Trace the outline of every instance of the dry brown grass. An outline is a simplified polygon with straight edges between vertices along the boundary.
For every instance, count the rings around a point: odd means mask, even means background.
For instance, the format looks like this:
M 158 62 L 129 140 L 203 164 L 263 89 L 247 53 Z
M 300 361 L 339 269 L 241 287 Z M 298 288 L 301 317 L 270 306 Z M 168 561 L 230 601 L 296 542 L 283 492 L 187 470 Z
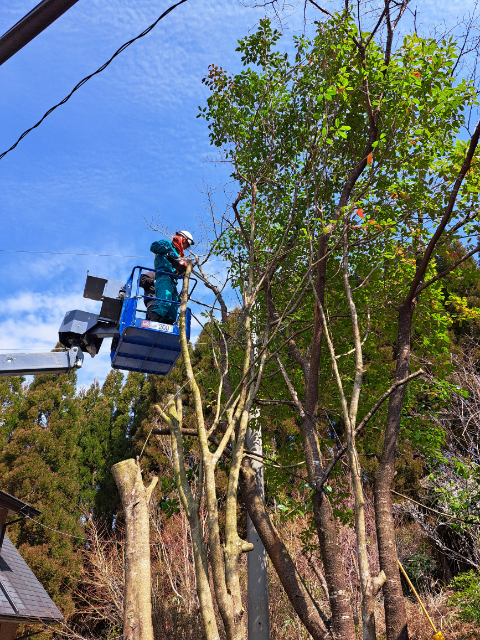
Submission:
M 480 636 L 480 631 L 475 625 L 458 620 L 455 608 L 448 605 L 448 600 L 451 594 L 447 589 L 435 595 L 422 595 L 422 600 L 438 631 L 442 631 L 445 640 L 478 640 Z M 431 640 L 433 636 L 433 631 L 426 617 L 417 602 L 413 602 L 409 598 L 405 598 L 410 640 Z M 376 615 L 378 640 L 385 640 L 385 625 L 383 603 L 380 597 L 377 602 Z
M 195 588 L 195 576 L 187 520 L 182 512 L 168 518 L 154 507 L 151 520 L 153 619 L 156 638 L 164 637 L 167 631 L 169 640 L 201 640 L 201 620 Z M 77 610 L 66 628 L 53 635 L 69 639 L 120 638 L 121 634 L 123 566 L 123 542 L 121 532 L 116 533 L 116 543 L 104 530 L 100 530 L 91 523 L 89 534 L 94 539 L 89 549 L 84 552 L 84 573 L 77 592 Z M 306 585 L 324 612 L 328 617 L 328 603 L 322 587 L 322 566 L 317 553 L 305 554 L 300 536 L 307 524 L 306 518 L 297 518 L 292 522 L 282 522 L 279 514 L 274 514 L 273 519 Z M 271 565 L 269 563 L 269 584 L 271 640 L 306 640 L 310 637 L 298 619 Z M 457 619 L 455 609 L 448 604 L 450 593 L 432 584 L 432 589 L 423 594 L 427 608 L 438 629 L 442 631 L 446 640 L 480 640 L 479 630 Z M 355 535 L 351 526 L 343 526 L 339 532 L 339 539 L 343 552 L 345 573 L 349 587 L 354 615 L 358 618 L 360 601 L 355 555 Z M 414 640 L 431 640 L 433 633 L 417 602 L 406 599 L 410 636 Z M 417 550 L 423 538 L 415 528 L 401 530 L 398 538 L 400 557 L 408 557 Z M 378 563 L 372 505 L 368 503 L 368 529 L 372 572 L 378 571 Z M 376 612 L 378 640 L 386 638 L 382 598 L 378 596 Z M 246 557 L 242 557 L 241 577 L 244 588 L 244 602 L 247 603 L 246 584 L 247 580 Z M 361 639 L 361 629 L 357 626 L 357 636 Z M 219 630 L 223 626 L 218 618 Z

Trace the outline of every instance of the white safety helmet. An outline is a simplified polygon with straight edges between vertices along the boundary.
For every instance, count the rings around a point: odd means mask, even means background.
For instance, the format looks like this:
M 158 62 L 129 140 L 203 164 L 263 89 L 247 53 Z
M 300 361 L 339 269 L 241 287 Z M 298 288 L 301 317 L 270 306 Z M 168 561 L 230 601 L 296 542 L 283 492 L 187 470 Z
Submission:
M 177 231 L 176 234 L 177 235 L 184 237 L 189 243 L 189 246 L 191 246 L 195 244 L 192 236 L 188 231 L 184 230 L 180 231 Z

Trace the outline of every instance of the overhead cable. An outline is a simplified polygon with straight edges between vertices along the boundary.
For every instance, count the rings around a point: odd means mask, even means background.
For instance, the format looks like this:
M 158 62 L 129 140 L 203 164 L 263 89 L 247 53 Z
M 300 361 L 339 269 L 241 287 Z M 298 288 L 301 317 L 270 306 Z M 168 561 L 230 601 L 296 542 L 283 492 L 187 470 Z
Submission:
M 27 515 L 26 514 L 25 518 L 31 520 L 36 524 L 55 533 L 62 535 L 66 537 L 73 538 L 93 542 L 95 538 L 89 537 L 77 536 L 63 531 L 52 528 L 42 523 Z M 126 544 L 124 541 L 112 540 L 108 540 L 98 539 L 99 542 L 103 543 Z M 149 546 L 155 546 L 159 543 L 149 543 Z
M 11 147 L 0 155 L 0 160 L 8 153 L 14 149 L 25 136 L 40 125 L 47 116 L 60 106 L 66 103 L 74 93 L 90 79 L 94 76 L 105 70 L 114 59 L 128 47 L 137 40 L 145 36 L 165 17 L 175 8 L 187 1 L 188 0 L 180 0 L 180 1 L 168 8 L 165 12 L 160 15 L 158 19 L 139 35 L 124 44 L 114 53 L 112 57 L 97 70 L 80 81 L 69 94 L 60 102 L 48 110 L 40 120 L 33 126 L 25 131 Z
M 9 253 L 17 253 L 38 254 L 55 255 L 78 256 L 105 257 L 128 258 L 149 258 L 152 256 L 138 255 L 126 255 L 104 254 L 75 253 L 59 252 L 36 251 L 22 250 L 14 250 L 0 249 L 0 252 Z
M 62 535 L 67 537 L 79 539 L 84 540 L 89 540 L 89 538 L 87 538 L 80 536 L 73 535 L 66 532 L 60 531 L 52 528 L 36 520 L 28 515 L 25 515 L 25 518 L 31 520 L 38 525 L 39 525 L 51 531 Z

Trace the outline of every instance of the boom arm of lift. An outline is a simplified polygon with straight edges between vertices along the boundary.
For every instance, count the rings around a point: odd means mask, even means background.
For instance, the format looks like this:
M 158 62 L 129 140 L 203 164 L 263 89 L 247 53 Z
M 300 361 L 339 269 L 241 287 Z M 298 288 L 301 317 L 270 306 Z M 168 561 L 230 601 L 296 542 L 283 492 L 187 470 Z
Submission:
M 42 374 L 65 373 L 75 368 L 81 368 L 83 361 L 83 352 L 77 347 L 72 347 L 70 350 L 53 352 L 37 353 L 2 354 L 0 357 L 0 376 L 29 375 Z
M 85 351 L 93 357 L 98 353 L 104 338 L 110 337 L 114 338 L 119 335 L 119 320 L 126 286 L 123 282 L 102 277 L 94 276 L 87 273 L 87 279 L 84 292 L 85 298 L 101 301 L 102 305 L 99 314 L 76 310 L 67 312 L 59 329 L 59 342 L 67 349 L 63 351 L 53 351 L 41 353 L 13 353 L 0 355 L 0 377 L 6 376 L 65 373 L 82 367 Z

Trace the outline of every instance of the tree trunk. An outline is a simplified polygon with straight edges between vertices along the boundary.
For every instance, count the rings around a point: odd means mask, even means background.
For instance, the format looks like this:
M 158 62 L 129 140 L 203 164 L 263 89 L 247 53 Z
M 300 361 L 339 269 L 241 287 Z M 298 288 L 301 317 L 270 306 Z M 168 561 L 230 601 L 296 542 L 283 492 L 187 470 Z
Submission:
M 322 492 L 315 491 L 313 495 L 313 512 L 320 544 L 320 550 L 325 572 L 325 578 L 328 587 L 330 604 L 332 615 L 332 628 L 335 638 L 349 640 L 356 637 L 350 601 L 348 595 L 342 556 L 338 543 L 335 519 L 329 500 Z
M 386 576 L 386 581 L 383 585 L 387 640 L 408 640 L 408 633 L 406 612 L 398 565 L 398 559 L 396 547 L 394 522 L 392 512 L 391 488 L 393 482 L 404 394 L 406 385 L 400 385 L 390 395 L 382 456 L 375 477 L 374 491 L 377 539 L 381 568 Z M 399 313 L 396 373 L 395 381 L 405 379 L 409 373 L 411 350 L 411 330 L 414 305 L 410 303 L 402 306 Z
M 195 565 L 196 587 L 202 617 L 203 631 L 205 640 L 219 640 L 219 636 L 210 586 L 204 534 L 200 518 L 199 509 L 203 484 L 203 460 L 200 464 L 197 492 L 197 499 L 195 500 L 186 474 L 181 431 L 181 427 L 183 412 L 181 393 L 177 386 L 176 402 L 172 396 L 168 407 L 169 414 L 163 416 L 170 428 L 173 466 L 175 479 L 179 496 L 188 518 L 192 542 L 192 547 Z M 163 411 L 157 404 L 157 409 L 161 415 Z
M 314 640 L 324 640 L 330 636 L 317 606 L 304 585 L 299 575 L 288 551 L 271 521 L 262 498 L 260 490 L 256 481 L 255 473 L 248 459 L 244 459 L 241 469 L 241 494 L 248 513 L 278 575 L 284 589 L 294 609 L 302 622 Z
M 318 536 L 321 556 L 323 563 L 332 615 L 332 629 L 335 637 L 344 640 L 355 638 L 355 628 L 346 583 L 342 555 L 338 543 L 336 525 L 330 502 L 322 490 L 316 488 L 323 475 L 315 422 L 309 415 L 305 415 L 302 420 L 302 435 L 308 474 L 310 484 L 315 488 L 312 499 L 313 514 Z
M 151 583 L 148 504 L 152 492 L 158 479 L 154 478 L 148 488 L 144 487 L 139 463 L 131 458 L 113 465 L 112 471 L 120 496 L 125 518 L 126 531 L 125 564 L 124 619 L 123 640 L 153 640 L 153 633 L 151 603 Z
M 338 544 L 335 518 L 329 501 L 322 489 L 316 490 L 317 482 L 323 477 L 323 471 L 315 418 L 317 412 L 319 393 L 319 375 L 323 333 L 323 329 L 319 306 L 315 302 L 314 313 L 314 324 L 308 380 L 306 382 L 305 414 L 301 421 L 302 438 L 309 480 L 314 490 L 312 503 L 314 519 L 318 534 L 321 558 L 323 562 L 332 615 L 332 627 L 335 637 L 344 640 L 355 638 L 355 629 L 351 606 L 347 593 L 347 587 L 344 573 L 342 555 Z M 320 236 L 317 257 L 318 262 L 315 287 L 319 302 L 324 305 L 327 267 L 328 234 Z

